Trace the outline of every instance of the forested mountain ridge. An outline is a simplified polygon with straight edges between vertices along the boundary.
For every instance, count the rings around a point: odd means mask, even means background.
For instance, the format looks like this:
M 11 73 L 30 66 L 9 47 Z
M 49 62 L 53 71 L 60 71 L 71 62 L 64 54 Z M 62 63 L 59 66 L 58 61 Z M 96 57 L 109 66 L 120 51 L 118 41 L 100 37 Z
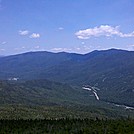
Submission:
M 91 86 L 99 89 L 98 94 L 101 100 L 125 105 L 134 106 L 134 88 L 133 90 L 134 84 L 134 70 L 133 72 L 134 64 L 134 51 L 119 50 L 115 49 L 109 49 L 111 50 L 95 51 L 91 52 L 87 54 L 79 54 L 62 52 L 58 53 L 44 52 L 30 52 L 22 54 L 3 57 L 0 58 L 0 79 L 7 80 L 25 80 L 23 81 L 31 80 L 48 79 L 52 81 L 67 83 L 70 85 L 79 86 L 80 89 L 85 85 Z
M 132 51 L 119 50 L 113 49 L 109 49 L 111 50 L 99 51 L 94 51 L 90 53 L 84 55 L 71 53 L 62 52 L 58 53 L 44 52 L 31 52 L 17 55 L 9 56 L 4 57 L 0 58 L 0 74 L 1 72 L 0 78 L 3 79 L 7 79 L 11 77 L 17 77 L 20 79 L 52 79 L 58 81 L 58 80 L 70 83 L 86 83 L 90 81 L 94 80 L 94 77 L 98 78 L 98 76 L 107 74 L 111 74 L 116 76 L 125 74 L 131 74 L 132 76 L 132 69 L 134 66 L 134 61 L 133 63 L 134 56 L 134 52 Z

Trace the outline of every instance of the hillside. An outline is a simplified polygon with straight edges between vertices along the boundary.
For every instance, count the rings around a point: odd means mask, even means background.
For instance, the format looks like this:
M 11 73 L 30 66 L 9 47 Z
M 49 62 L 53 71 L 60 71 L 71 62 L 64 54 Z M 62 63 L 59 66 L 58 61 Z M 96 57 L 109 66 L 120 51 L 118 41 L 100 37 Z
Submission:
M 64 84 L 47 80 L 39 80 L 23 81 L 17 82 L 19 81 L 13 81 L 9 80 L 11 81 L 0 81 L 0 119 L 19 119 L 21 118 L 26 119 L 30 119 L 59 118 L 63 118 L 67 117 L 72 118 L 96 118 L 94 117 L 103 118 L 118 118 L 131 116 L 129 117 L 133 118 L 134 113 L 133 108 L 129 109 L 123 106 L 118 107 L 114 104 L 105 102 L 106 101 L 97 100 L 93 93 L 78 87 L 74 87 L 67 85 L 69 84 Z
M 40 105 L 53 106 L 66 104 L 66 100 L 67 101 L 71 103 L 75 103 L 75 101 L 77 101 L 80 96 L 79 91 L 66 84 L 58 83 L 60 82 L 55 82 L 47 80 L 39 80 L 23 81 L 19 82 L 10 80 L 11 81 L 0 81 L 0 104 L 16 104 L 16 105 L 20 104 L 25 105 Z M 72 95 L 75 94 L 75 96 Z
M 0 58 L 0 79 L 6 79 L 14 80 L 19 79 L 19 81 L 25 80 L 46 79 L 59 82 L 68 83 L 69 85 L 78 86 L 81 90 L 84 84 L 85 85 L 99 89 L 97 92 L 101 100 L 106 102 L 115 103 L 122 105 L 134 106 L 134 88 L 133 90 L 134 84 L 134 70 L 133 72 L 134 64 L 134 52 L 132 51 L 119 50 L 113 49 L 102 51 L 94 51 L 90 53 L 84 55 L 71 53 L 62 52 L 58 53 L 44 52 L 31 52 L 17 55 L 9 56 L 4 57 Z

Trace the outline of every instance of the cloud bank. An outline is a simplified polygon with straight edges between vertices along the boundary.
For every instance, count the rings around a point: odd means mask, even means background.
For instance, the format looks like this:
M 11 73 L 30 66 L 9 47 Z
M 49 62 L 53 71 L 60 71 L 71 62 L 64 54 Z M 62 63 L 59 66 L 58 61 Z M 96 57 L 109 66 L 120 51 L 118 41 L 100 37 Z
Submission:
M 113 26 L 105 25 L 100 25 L 102 26 L 87 29 L 83 30 L 80 30 L 74 34 L 78 37 L 76 38 L 83 39 L 89 39 L 91 37 L 98 37 L 102 36 L 111 37 L 115 35 L 116 36 L 123 37 L 121 38 L 128 37 L 134 37 L 134 31 L 130 33 L 124 34 L 126 33 L 122 33 L 119 29 L 119 26 L 111 27 Z

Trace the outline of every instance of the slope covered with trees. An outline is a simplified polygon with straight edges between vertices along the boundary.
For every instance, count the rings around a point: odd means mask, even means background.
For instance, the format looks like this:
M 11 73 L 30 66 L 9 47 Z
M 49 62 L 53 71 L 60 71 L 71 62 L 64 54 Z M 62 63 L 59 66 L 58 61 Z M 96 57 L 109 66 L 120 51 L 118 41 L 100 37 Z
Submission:
M 84 119 L 69 119 L 51 120 L 0 120 L 0 134 L 6 133 L 7 134 L 12 134 L 10 133 L 19 134 L 29 133 L 40 134 L 133 134 L 134 132 L 134 120 L 126 119 L 128 120 L 99 120 L 98 118 L 94 120 Z
M 84 55 L 71 53 L 59 52 L 61 53 L 41 52 L 31 52 L 23 54 L 8 56 L 0 58 L 0 79 L 12 79 L 17 78 L 21 81 L 23 80 L 48 79 L 54 81 L 60 82 L 79 87 L 79 90 L 84 85 L 88 85 L 92 87 L 99 89 L 98 94 L 101 100 L 108 102 L 115 103 L 122 105 L 134 106 L 134 88 L 133 90 L 134 84 L 134 70 L 133 72 L 134 64 L 134 52 L 132 51 L 119 50 L 113 49 L 102 51 L 94 51 L 90 53 Z M 72 90 L 72 94 L 74 94 L 74 90 Z

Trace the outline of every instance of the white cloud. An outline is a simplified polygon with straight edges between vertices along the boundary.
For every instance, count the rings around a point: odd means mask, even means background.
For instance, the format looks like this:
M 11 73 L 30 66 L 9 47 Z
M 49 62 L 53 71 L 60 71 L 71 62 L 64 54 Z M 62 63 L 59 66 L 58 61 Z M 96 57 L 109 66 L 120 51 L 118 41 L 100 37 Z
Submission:
M 25 36 L 29 34 L 29 31 L 27 30 L 20 30 L 19 33 L 20 35 Z M 40 36 L 40 34 L 38 33 L 33 33 L 28 37 L 31 38 L 39 38 Z
M 91 50 L 91 46 L 82 45 L 84 46 L 80 47 L 68 48 L 63 48 L 59 47 L 55 48 L 52 48 L 51 51 L 59 52 L 63 51 L 68 52 L 83 52 Z
M 27 30 L 22 30 L 24 31 L 20 30 L 19 33 L 20 35 L 24 36 L 29 34 L 29 31 Z
M 39 38 L 40 36 L 41 35 L 37 33 L 33 33 L 28 37 L 33 38 Z
M 23 46 L 20 48 L 24 49 L 27 47 Z
M 114 27 L 107 25 L 100 25 L 102 26 L 87 29 L 83 30 L 81 30 L 75 33 L 75 36 L 76 34 L 77 38 L 82 39 L 88 39 L 93 36 L 97 37 L 102 36 L 110 37 L 114 35 L 121 37 L 134 37 L 134 31 L 130 33 L 124 34 L 126 33 L 122 33 L 119 29 L 119 26 Z
M 81 42 L 82 45 L 86 44 L 84 43 L 86 42 Z
M 62 27 L 57 28 L 60 30 L 64 30 L 64 28 Z
M 73 49 L 69 48 L 53 48 L 50 50 L 55 51 L 71 51 Z
M 92 48 L 90 47 L 85 45 L 83 46 L 84 50 L 90 50 Z
M 0 49 L 0 51 L 5 51 L 5 49 Z
M 57 51 L 61 51 L 63 49 L 61 48 L 53 48 L 50 50 Z
M 8 42 L 3 41 L 2 43 L 1 41 L 1 45 L 4 45 Z

